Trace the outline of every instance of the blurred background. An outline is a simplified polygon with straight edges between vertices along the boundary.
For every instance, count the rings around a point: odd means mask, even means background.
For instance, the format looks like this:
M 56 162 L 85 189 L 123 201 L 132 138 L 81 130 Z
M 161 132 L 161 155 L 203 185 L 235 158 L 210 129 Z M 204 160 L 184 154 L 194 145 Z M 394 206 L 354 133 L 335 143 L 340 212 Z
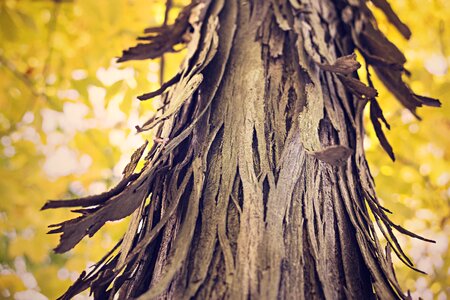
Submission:
M 0 284 L 0 299 L 54 299 L 67 289 L 83 270 L 95 263 L 123 235 L 128 221 L 109 223 L 91 239 L 84 239 L 74 250 L 62 255 L 54 255 L 51 250 L 57 245 L 58 237 L 46 235 L 48 225 L 70 218 L 67 211 L 38 211 L 47 199 L 71 198 L 102 192 L 111 187 L 121 178 L 121 173 L 131 154 L 149 135 L 135 133 L 134 126 L 140 124 L 154 112 L 159 100 L 140 102 L 135 96 L 158 88 L 161 80 L 175 73 L 183 54 L 166 55 L 161 69 L 161 60 L 132 62 L 119 65 L 114 62 L 122 50 L 132 46 L 145 27 L 162 24 L 165 12 L 165 0 L 34 0 L 0 0 Z M 437 244 L 430 244 L 397 234 L 400 242 L 418 268 L 429 274 L 424 276 L 409 269 L 395 259 L 395 265 L 401 286 L 412 291 L 413 299 L 450 299 L 449 281 L 450 275 L 449 239 L 450 231 L 450 110 L 447 100 L 450 95 L 450 0 L 390 0 L 392 5 L 405 23 L 412 29 L 413 35 L 409 41 L 404 40 L 375 8 L 381 29 L 404 51 L 408 60 L 407 68 L 413 74 L 407 80 L 416 93 L 441 99 L 442 109 L 425 108 L 418 111 L 424 121 L 418 121 L 405 109 L 375 80 L 380 95 L 379 101 L 392 128 L 387 134 L 398 160 L 393 163 L 379 145 L 368 119 L 365 145 L 379 196 L 385 207 L 394 212 L 392 219 L 403 227 L 435 240 Z M 168 20 L 175 18 L 185 1 L 175 1 Z M 87 294 L 77 297 L 83 300 Z

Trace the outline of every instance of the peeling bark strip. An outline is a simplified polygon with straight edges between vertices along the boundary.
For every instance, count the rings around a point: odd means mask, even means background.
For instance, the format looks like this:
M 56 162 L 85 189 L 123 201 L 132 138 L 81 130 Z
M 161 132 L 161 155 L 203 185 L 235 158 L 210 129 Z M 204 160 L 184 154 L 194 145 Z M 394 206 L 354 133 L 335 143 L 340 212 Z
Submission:
M 364 1 L 344 0 L 277 0 L 265 1 L 215 0 L 195 0 L 182 11 L 173 25 L 147 30 L 146 43 L 127 50 L 119 60 L 155 58 L 172 49 L 174 44 L 185 43 L 188 50 L 186 58 L 178 74 L 158 91 L 142 96 L 142 100 L 160 94 L 166 104 L 157 115 L 137 129 L 144 131 L 158 126 L 155 142 L 146 157 L 144 168 L 138 172 L 134 170 L 147 145 L 137 150 L 124 172 L 124 178 L 117 187 L 101 195 L 66 201 L 50 201 L 42 208 L 79 207 L 80 217 L 55 225 L 51 233 L 62 233 L 56 252 L 68 251 L 87 235 L 92 236 L 104 223 L 133 215 L 129 229 L 119 244 L 87 273 L 83 272 L 80 277 L 60 299 L 69 299 L 89 287 L 96 299 L 190 299 L 407 299 L 395 277 L 391 259 L 391 250 L 412 269 L 412 264 L 399 245 L 392 229 L 428 241 L 392 223 L 377 199 L 363 148 L 364 128 L 362 122 L 363 109 L 369 100 L 372 122 L 382 145 L 393 159 L 393 152 L 382 130 L 380 120 L 389 128 L 376 99 L 377 93 L 368 77 L 369 87 L 360 81 L 355 72 L 360 66 L 353 53 L 357 49 L 363 54 L 368 71 L 370 66 L 404 106 L 414 112 L 421 105 L 439 106 L 438 100 L 415 95 L 402 79 L 404 56 L 376 27 L 376 22 Z M 409 31 L 393 12 L 388 3 L 380 0 L 372 2 L 386 13 L 389 20 L 408 38 Z M 380 244 L 370 214 L 388 242 L 385 251 Z

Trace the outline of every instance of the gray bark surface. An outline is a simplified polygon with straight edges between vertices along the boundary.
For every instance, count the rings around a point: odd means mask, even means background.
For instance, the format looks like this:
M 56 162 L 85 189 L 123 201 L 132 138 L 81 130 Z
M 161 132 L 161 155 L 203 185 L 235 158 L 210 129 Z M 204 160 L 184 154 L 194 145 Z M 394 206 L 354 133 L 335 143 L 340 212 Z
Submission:
M 397 282 L 390 257 L 391 248 L 408 266 L 413 266 L 397 243 L 392 228 L 419 238 L 391 222 L 376 197 L 373 183 L 364 154 L 362 112 L 370 101 L 372 121 L 383 146 L 392 158 L 393 152 L 383 134 L 379 120 L 385 122 L 375 98 L 376 92 L 368 78 L 369 85 L 360 82 L 355 72 L 360 66 L 352 53 L 357 48 L 380 77 L 386 79 L 407 107 L 413 111 L 422 104 L 437 105 L 436 100 L 415 95 L 401 79 L 404 57 L 374 26 L 374 20 L 364 1 L 230 1 L 194 1 L 185 9 L 172 27 L 159 29 L 149 44 L 142 44 L 125 52 L 121 60 L 154 58 L 160 55 L 159 38 L 166 36 L 174 44 L 188 40 L 187 57 L 178 74 L 158 92 L 166 104 L 161 113 L 137 129 L 147 130 L 159 125 L 158 139 L 146 157 L 146 166 L 139 173 L 134 170 L 146 147 L 139 148 L 125 170 L 122 182 L 110 192 L 84 199 L 48 202 L 44 208 L 81 206 L 79 218 L 56 225 L 53 233 L 63 232 L 57 252 L 67 251 L 86 235 L 92 235 L 106 222 L 132 214 L 131 226 L 123 239 L 89 274 L 84 273 L 62 298 L 68 298 L 89 287 L 98 298 L 181 299 L 407 299 Z M 404 25 L 384 1 L 376 1 L 406 34 Z M 370 214 L 389 242 L 385 250 L 380 246 Z

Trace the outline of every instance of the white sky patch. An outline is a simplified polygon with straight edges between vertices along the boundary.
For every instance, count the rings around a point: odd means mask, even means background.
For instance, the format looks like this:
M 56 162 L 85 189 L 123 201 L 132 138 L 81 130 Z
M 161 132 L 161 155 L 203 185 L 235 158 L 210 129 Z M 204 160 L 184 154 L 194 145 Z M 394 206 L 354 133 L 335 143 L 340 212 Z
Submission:
M 140 125 L 140 120 L 139 111 L 140 101 L 136 99 L 134 99 L 132 103 L 132 108 L 129 113 L 127 120 L 127 127 L 131 129 L 134 134 L 136 131 L 135 126 L 138 125 Z
M 447 300 L 447 297 L 444 291 L 438 294 L 440 295 L 437 296 L 437 300 Z
M 46 81 L 47 84 L 49 85 L 53 85 L 55 83 L 57 78 L 55 74 L 49 74 L 51 75 L 47 76 Z
M 44 172 L 50 177 L 54 178 L 68 175 L 73 173 L 77 170 L 78 166 L 78 162 L 77 157 L 75 151 L 69 149 L 68 147 L 62 146 L 57 149 L 52 155 L 47 157 L 43 167 Z
M 20 140 L 21 138 L 21 133 L 17 131 L 16 131 L 14 132 L 10 135 L 10 136 L 13 142 L 14 143 Z
M 80 95 L 78 91 L 74 89 L 69 89 L 65 90 L 58 90 L 57 93 L 57 97 L 61 99 L 67 99 L 74 100 L 74 101 L 79 99 Z
M 50 155 L 48 155 L 44 164 L 43 169 L 47 176 L 54 179 L 63 176 L 65 176 L 76 173 L 77 174 L 81 174 L 86 172 L 90 166 L 92 162 L 92 158 L 85 154 L 79 159 L 76 152 L 66 146 L 60 146 Z
M 124 134 L 123 130 L 112 130 L 109 135 L 110 143 L 115 146 L 119 148 L 122 154 L 119 160 L 115 165 L 112 172 L 112 175 L 119 178 L 122 177 L 122 172 L 123 170 L 130 160 L 131 155 L 133 154 L 134 150 L 141 146 L 144 142 L 142 135 L 136 134 L 134 130 L 133 130 L 127 135 Z
M 14 299 L 17 300 L 31 300 L 29 299 L 38 300 L 48 300 L 48 298 L 42 294 L 37 291 L 33 290 L 25 290 L 27 291 L 16 292 L 14 295 Z
M 448 69 L 448 63 L 446 58 L 441 54 L 433 54 L 427 58 L 424 63 L 424 65 L 428 72 L 434 75 L 436 75 L 441 76 L 446 74 Z
M 137 233 L 140 233 L 143 227 L 143 221 L 142 218 L 139 222 L 138 226 Z
M 430 165 L 428 164 L 422 164 L 419 169 L 420 174 L 423 176 L 429 175 L 432 169 Z
M 127 84 L 129 88 L 133 89 L 136 88 L 137 84 L 137 83 L 134 77 L 129 77 L 131 78 L 127 78 L 126 81 Z
M 28 272 L 26 272 L 20 275 L 20 276 L 25 286 L 30 289 L 34 289 L 38 287 L 38 286 L 37 282 L 32 273 Z
M 113 169 L 113 174 L 114 176 L 119 178 L 122 176 L 122 172 L 130 160 L 130 156 L 127 154 L 122 154 L 119 161 L 116 163 Z
M 23 257 L 21 255 L 20 257 L 16 257 L 14 261 L 14 267 L 17 273 L 21 273 L 26 272 L 26 263 Z
M 110 100 L 108 106 L 106 110 L 106 115 L 104 116 L 103 125 L 104 127 L 108 127 L 110 128 L 114 127 L 120 123 L 125 123 L 125 122 L 127 118 L 126 114 L 120 109 L 120 104 L 122 103 L 123 99 L 123 94 L 119 93 Z M 101 125 L 103 124 L 98 124 Z
M 402 109 L 401 112 L 401 119 L 403 123 L 403 124 L 407 124 L 413 122 L 415 119 L 414 115 L 407 109 Z
M 41 110 L 42 120 L 42 130 L 48 135 L 49 135 L 60 129 L 66 134 L 73 134 L 78 131 L 83 131 L 87 129 L 89 124 L 86 122 L 85 118 L 89 111 L 89 109 L 84 103 L 79 103 L 65 102 L 63 106 L 63 112 L 60 112 L 46 108 Z
M 96 118 L 103 118 L 103 117 L 105 113 L 105 102 L 106 90 L 103 88 L 91 85 L 89 85 L 87 89 L 88 90 L 88 94 L 89 100 L 93 107 L 94 114 Z
M 421 147 L 421 152 L 426 155 L 430 153 L 437 158 L 442 159 L 444 155 L 444 150 L 441 148 L 432 143 L 430 143 L 426 145 Z
M 160 64 L 158 62 L 152 61 L 149 64 L 149 71 L 157 73 L 155 72 L 158 72 L 160 69 Z
M 109 168 L 107 168 L 100 171 L 100 173 L 101 177 L 106 178 L 110 178 L 112 175 L 112 170 Z
M 125 140 L 126 139 L 124 130 L 116 129 L 114 129 L 109 132 L 109 139 L 111 144 L 115 146 L 120 146 Z
M 80 157 L 80 167 L 81 165 L 80 171 L 83 173 L 88 170 L 91 165 L 92 165 L 93 160 L 90 155 L 84 154 Z
M 107 68 L 99 68 L 96 75 L 105 86 L 87 85 L 88 104 L 81 103 L 79 91 L 73 89 L 62 89 L 57 91 L 57 97 L 68 100 L 63 102 L 62 111 L 45 108 L 40 110 L 42 121 L 42 130 L 45 135 L 43 139 L 36 129 L 34 124 L 36 116 L 32 111 L 27 111 L 20 122 L 21 128 L 7 137 L 2 137 L 0 141 L 4 148 L 4 154 L 8 156 L 15 155 L 14 143 L 24 139 L 32 141 L 36 144 L 36 149 L 45 155 L 42 171 L 49 179 L 54 180 L 60 177 L 71 175 L 80 175 L 88 171 L 93 162 L 92 157 L 82 153 L 83 150 L 72 149 L 69 145 L 77 133 L 95 128 L 108 134 L 111 145 L 120 149 L 122 155 L 114 170 L 108 169 L 110 173 L 104 178 L 114 176 L 121 178 L 123 168 L 129 161 L 131 155 L 136 148 L 142 145 L 144 138 L 136 133 L 135 126 L 140 124 L 139 116 L 140 101 L 133 98 L 130 111 L 125 113 L 120 109 L 124 95 L 124 91 L 120 91 L 115 95 L 106 99 L 107 87 L 121 80 L 125 81 L 128 86 L 133 89 L 136 85 L 134 68 L 119 69 L 114 63 Z M 71 191 L 78 195 L 93 194 L 102 192 L 106 190 L 105 182 L 99 181 L 86 188 L 80 183 L 70 186 Z M 84 80 L 88 74 L 84 69 L 73 70 L 71 75 L 74 80 Z M 159 69 L 159 63 L 150 63 L 148 71 L 156 73 Z
M 5 147 L 3 151 L 5 156 L 8 157 L 13 157 L 16 153 L 15 147 L 11 146 L 6 146 L 8 147 Z
M 61 113 L 51 109 L 45 108 L 41 110 L 42 120 L 42 130 L 47 134 L 48 134 L 56 130 L 58 126 L 58 122 L 59 116 Z
M 80 181 L 72 181 L 69 185 L 69 190 L 76 195 L 81 196 L 85 194 L 86 193 L 85 189 L 83 185 Z
M 106 86 L 110 86 L 117 82 L 121 80 L 125 80 L 125 81 L 130 88 L 135 88 L 137 84 L 134 78 L 135 77 L 135 73 L 133 68 L 129 67 L 121 69 L 117 68 L 118 64 L 112 61 L 110 67 L 106 68 L 102 67 L 97 70 L 96 75 L 99 80 Z
M 11 137 L 7 136 L 2 136 L 0 140 L 2 145 L 6 147 L 9 146 L 11 146 L 12 142 L 12 141 Z
M 101 181 L 97 181 L 89 185 L 88 192 L 88 194 L 93 195 L 102 193 L 106 191 L 107 187 L 105 182 Z
M 412 133 L 417 133 L 419 130 L 420 129 L 418 124 L 417 123 L 413 123 L 408 126 L 408 130 Z
M 57 146 L 65 143 L 68 142 L 66 138 L 67 136 L 63 134 L 64 133 L 57 131 L 55 131 L 48 134 L 47 133 L 46 140 L 47 141 L 46 143 L 48 147 L 54 148 Z
M 104 233 L 103 238 L 101 242 L 101 246 L 106 249 L 109 249 L 111 244 L 113 243 L 113 241 L 110 235 L 109 234 L 105 234 Z
M 15 258 L 14 263 L 15 274 L 19 276 L 22 281 L 23 285 L 29 290 L 18 292 L 14 294 L 14 299 L 20 300 L 37 299 L 35 300 L 47 299 L 46 297 L 38 292 L 37 289 L 39 289 L 37 282 L 33 274 L 27 270 L 25 259 L 21 256 Z
M 72 79 L 77 80 L 82 80 L 86 78 L 87 78 L 87 72 L 85 70 L 81 69 L 77 69 L 75 70 L 71 73 Z
M 102 67 L 97 70 L 96 75 L 99 80 L 106 86 L 110 86 L 116 82 L 121 80 L 124 78 L 123 77 L 119 69 L 112 67 L 107 68 L 109 69 Z
M 152 83 L 157 83 L 159 79 L 158 75 L 157 75 L 153 73 L 149 73 L 147 77 L 147 80 Z
M 363 145 L 365 150 L 371 149 L 372 147 L 372 142 L 369 136 L 365 135 L 363 141 Z
M 66 268 L 63 268 L 59 269 L 57 273 L 57 277 L 61 280 L 65 280 L 69 278 L 70 274 L 70 273 Z
M 40 142 L 40 136 L 39 134 L 34 127 L 29 126 L 25 126 L 22 130 L 23 134 L 23 139 L 26 140 L 30 141 L 36 144 L 39 144 Z
M 22 120 L 22 122 L 25 124 L 31 124 L 34 120 L 35 116 L 34 118 L 34 113 L 30 111 L 28 111 L 23 115 Z
M 89 108 L 85 104 L 81 103 L 76 103 L 66 102 L 63 107 L 63 114 L 59 120 L 59 124 L 62 129 L 66 132 L 75 133 L 75 131 L 83 131 L 87 129 L 87 125 L 85 121 L 85 116 L 89 113 Z
M 70 275 L 70 279 L 73 283 L 74 282 L 78 279 L 80 274 L 78 272 L 74 271 L 73 272 L 72 271 Z M 76 299 L 76 295 L 75 297 L 72 299 Z M 88 299 L 93 299 L 91 298 L 86 298 Z M 85 298 L 81 298 L 84 299 L 85 299 Z
M 24 229 L 21 234 L 22 237 L 27 240 L 31 240 L 35 235 L 35 230 L 33 228 L 29 227 L 25 229 Z
M 446 172 L 442 173 L 437 179 L 437 184 L 440 186 L 445 186 L 450 180 L 450 174 Z
M 140 134 L 136 134 L 133 132 L 129 134 L 125 142 L 125 144 L 122 144 L 121 150 L 124 152 L 129 152 L 128 154 L 131 156 L 135 149 L 136 149 L 141 146 L 144 142 L 144 138 Z
M 437 242 L 436 243 L 434 246 L 435 250 L 439 253 L 441 253 L 445 254 L 448 249 L 448 243 L 449 245 L 448 237 L 445 232 L 441 232 L 433 239 Z

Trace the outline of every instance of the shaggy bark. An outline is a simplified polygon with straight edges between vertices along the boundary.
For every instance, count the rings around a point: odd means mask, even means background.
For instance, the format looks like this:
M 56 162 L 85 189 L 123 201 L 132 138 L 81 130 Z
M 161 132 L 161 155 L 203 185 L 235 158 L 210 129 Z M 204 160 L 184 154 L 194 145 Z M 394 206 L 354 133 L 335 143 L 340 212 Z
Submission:
M 381 33 L 364 1 L 328 0 L 292 1 L 220 1 L 196 0 L 186 7 L 173 25 L 149 30 L 143 40 L 149 41 L 124 52 L 121 61 L 158 57 L 178 43 L 187 43 L 187 56 L 178 74 L 158 91 L 141 96 L 143 100 L 161 94 L 165 104 L 160 113 L 137 130 L 148 130 L 160 124 L 155 142 L 146 157 L 146 166 L 139 173 L 134 170 L 147 145 L 137 150 L 124 172 L 124 178 L 115 189 L 100 195 L 69 201 L 49 201 L 43 208 L 79 207 L 80 217 L 56 225 L 51 233 L 63 233 L 56 252 L 64 252 L 72 248 L 86 235 L 92 236 L 106 222 L 132 215 L 131 227 L 116 247 L 87 274 L 83 273 L 62 298 L 67 299 L 89 287 L 97 299 L 129 298 L 150 299 L 248 299 L 407 299 L 396 280 L 390 256 L 391 248 L 408 266 L 414 267 L 395 240 L 393 228 L 417 238 L 421 238 L 392 223 L 377 200 L 362 145 L 364 130 L 361 116 L 365 105 L 370 101 L 371 119 L 381 143 L 393 159 L 394 155 L 382 131 L 380 120 L 388 125 L 375 98 L 377 94 L 368 77 L 368 86 L 359 80 L 355 71 L 360 67 L 353 53 L 357 48 L 365 58 L 368 74 L 370 65 L 385 84 L 413 114 L 419 105 L 439 105 L 437 100 L 415 95 L 402 80 L 404 57 Z M 373 3 L 386 12 L 389 19 L 407 37 L 410 33 L 385 0 L 378 0 Z M 370 215 L 389 241 L 385 251 L 380 244 Z

